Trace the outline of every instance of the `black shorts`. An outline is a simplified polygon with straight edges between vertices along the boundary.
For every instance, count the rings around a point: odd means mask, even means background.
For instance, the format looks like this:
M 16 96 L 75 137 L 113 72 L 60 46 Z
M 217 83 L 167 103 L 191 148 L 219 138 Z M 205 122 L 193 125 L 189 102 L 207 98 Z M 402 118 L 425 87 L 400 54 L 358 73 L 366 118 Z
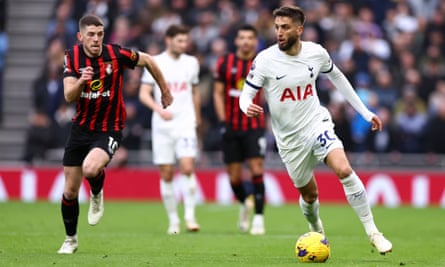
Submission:
M 102 149 L 109 155 L 111 159 L 121 142 L 122 138 L 122 132 L 94 132 L 79 126 L 73 122 L 68 140 L 66 144 L 63 159 L 63 166 L 81 166 L 83 161 L 91 149 L 97 147 Z
M 228 131 L 223 135 L 222 146 L 223 155 L 224 163 L 242 162 L 247 159 L 251 158 L 262 157 L 264 158 L 266 152 L 266 148 L 265 129 L 255 129 L 257 130 L 241 131 Z

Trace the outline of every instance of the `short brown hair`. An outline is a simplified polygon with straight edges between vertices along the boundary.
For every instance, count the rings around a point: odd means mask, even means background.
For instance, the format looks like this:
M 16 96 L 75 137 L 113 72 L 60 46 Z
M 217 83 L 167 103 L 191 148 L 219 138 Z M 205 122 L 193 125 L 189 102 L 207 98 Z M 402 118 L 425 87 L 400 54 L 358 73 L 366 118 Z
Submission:
M 93 25 L 96 26 L 104 26 L 104 24 L 101 18 L 100 17 L 93 14 L 85 14 L 79 21 L 79 30 L 87 26 Z
M 237 33 L 239 33 L 241 31 L 248 31 L 252 32 L 255 36 L 256 38 L 258 34 L 258 33 L 256 28 L 253 26 L 249 24 L 245 24 L 241 26 L 237 29 Z
M 166 31 L 165 36 L 170 37 L 170 38 L 174 37 L 179 34 L 187 34 L 191 31 L 190 30 L 187 26 L 183 25 L 175 24 L 173 24 L 169 26 Z
M 305 16 L 304 12 L 300 7 L 294 6 L 283 6 L 278 8 L 273 11 L 273 15 L 274 19 L 277 17 L 287 17 L 291 18 L 293 22 L 300 22 L 302 26 L 303 25 L 305 21 Z

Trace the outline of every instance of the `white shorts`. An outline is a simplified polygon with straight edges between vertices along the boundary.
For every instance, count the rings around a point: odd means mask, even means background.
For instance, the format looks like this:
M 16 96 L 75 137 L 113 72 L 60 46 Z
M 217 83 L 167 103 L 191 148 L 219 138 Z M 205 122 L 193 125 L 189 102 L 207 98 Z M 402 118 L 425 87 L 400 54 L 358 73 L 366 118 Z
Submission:
M 292 181 L 296 188 L 300 188 L 306 185 L 310 180 L 318 163 L 324 161 L 329 152 L 337 148 L 343 148 L 343 142 L 336 136 L 334 129 L 334 125 L 330 119 L 321 122 L 316 126 L 316 130 L 311 134 L 303 138 L 302 139 L 296 148 L 288 149 L 280 149 L 279 153 L 284 163 L 288 173 Z
M 173 164 L 176 162 L 176 158 L 178 159 L 188 157 L 196 158 L 198 153 L 197 134 L 195 129 L 152 129 L 152 140 L 153 162 L 155 165 L 168 164 Z

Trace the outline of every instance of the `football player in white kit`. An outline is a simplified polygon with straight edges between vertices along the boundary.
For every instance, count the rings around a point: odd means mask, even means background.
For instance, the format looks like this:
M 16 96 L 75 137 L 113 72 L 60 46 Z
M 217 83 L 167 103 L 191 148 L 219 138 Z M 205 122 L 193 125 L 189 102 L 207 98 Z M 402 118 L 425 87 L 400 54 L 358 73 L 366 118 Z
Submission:
M 305 16 L 303 10 L 295 6 L 283 6 L 273 11 L 274 22 L 277 38 L 277 43 L 259 53 L 256 58 L 246 79 L 240 99 L 240 107 L 247 116 L 257 116 L 263 112 L 262 107 L 252 103 L 253 98 L 260 88 L 264 88 L 265 95 L 271 115 L 271 124 L 276 140 L 280 155 L 293 182 L 300 193 L 300 206 L 311 231 L 325 233 L 319 215 L 319 206 L 317 185 L 314 176 L 314 170 L 318 162 L 322 161 L 333 170 L 340 179 L 347 199 L 360 219 L 372 245 L 382 254 L 392 251 L 392 245 L 376 227 L 363 183 L 351 167 L 343 148 L 342 142 L 335 134 L 332 119 L 326 108 L 320 105 L 315 85 L 317 76 L 321 73 L 326 74 L 331 81 L 353 107 L 368 121 L 372 124 L 372 130 L 381 130 L 382 126 L 381 120 L 363 104 L 342 72 L 333 64 L 328 53 L 321 45 L 311 42 L 301 41 Z
M 198 151 L 198 145 L 196 128 L 200 120 L 200 100 L 198 88 L 199 76 L 199 64 L 196 57 L 185 54 L 189 41 L 189 29 L 182 25 L 171 25 L 166 31 L 165 38 L 166 50 L 160 54 L 154 57 L 164 76 L 171 93 L 175 100 L 168 108 L 164 109 L 161 104 L 161 96 L 160 91 L 153 78 L 148 72 L 144 72 L 141 81 L 139 96 L 142 103 L 153 110 L 152 121 L 152 140 L 153 162 L 158 166 L 160 173 L 160 192 L 169 220 L 168 234 L 178 234 L 180 230 L 180 221 L 177 210 L 177 203 L 173 186 L 174 166 L 178 158 L 180 172 L 185 180 L 184 209 L 185 229 L 194 233 L 200 229 L 195 216 L 196 188 L 197 184 L 194 167 Z

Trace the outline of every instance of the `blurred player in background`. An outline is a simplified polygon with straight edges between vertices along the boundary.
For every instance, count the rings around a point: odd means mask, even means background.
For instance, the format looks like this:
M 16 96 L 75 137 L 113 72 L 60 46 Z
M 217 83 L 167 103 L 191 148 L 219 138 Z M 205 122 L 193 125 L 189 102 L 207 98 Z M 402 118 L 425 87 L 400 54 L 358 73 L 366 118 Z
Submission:
M 65 99 L 68 103 L 77 102 L 76 113 L 73 119 L 73 123 L 65 149 L 63 160 L 65 179 L 64 191 L 61 203 L 61 210 L 66 233 L 66 238 L 58 252 L 60 254 L 73 254 L 78 248 L 77 233 L 77 227 L 79 211 L 78 195 L 83 176 L 86 177 L 91 187 L 91 195 L 88 216 L 89 225 L 96 225 L 102 217 L 104 211 L 103 202 L 103 187 L 105 176 L 104 169 L 119 146 L 126 117 L 122 89 L 122 85 L 124 69 L 128 68 L 132 69 L 136 66 L 145 67 L 155 78 L 161 89 L 162 95 L 162 106 L 167 107 L 173 100 L 165 81 L 159 68 L 150 55 L 115 45 L 103 43 L 104 33 L 104 25 L 102 20 L 94 15 L 86 15 L 79 20 L 79 28 L 78 39 L 81 43 L 68 50 L 65 55 L 64 76 L 63 82 Z
M 261 235 L 265 233 L 264 220 L 265 188 L 263 178 L 263 163 L 266 150 L 265 129 L 265 121 L 264 114 L 248 118 L 239 108 L 239 99 L 243 84 L 255 56 L 258 43 L 257 30 L 252 26 L 246 25 L 238 28 L 235 40 L 236 52 L 221 57 L 218 61 L 216 69 L 216 78 L 214 84 L 214 103 L 216 113 L 221 125 L 223 158 L 230 180 L 232 190 L 237 199 L 241 204 L 239 216 L 239 227 L 242 232 L 248 231 L 250 226 L 250 211 L 255 207 L 255 213 L 250 233 L 254 235 Z M 242 177 L 243 161 L 247 161 L 253 187 L 254 204 L 247 192 Z M 258 94 L 253 100 L 258 106 L 261 98 Z
M 382 255 L 392 250 L 392 245 L 376 227 L 363 183 L 351 167 L 344 151 L 342 143 L 334 132 L 334 125 L 327 109 L 321 106 L 315 86 L 316 79 L 320 73 L 324 73 L 349 102 L 366 120 L 372 124 L 372 130 L 382 130 L 382 123 L 378 117 L 366 108 L 357 95 L 349 82 L 340 70 L 335 66 L 326 50 L 316 43 L 301 41 L 305 19 L 304 10 L 294 6 L 284 6 L 273 11 L 274 21 L 278 43 L 259 53 L 254 62 L 243 89 L 240 101 L 240 108 L 250 117 L 262 116 L 263 108 L 252 102 L 259 89 L 264 88 L 265 94 L 271 115 L 271 121 L 280 155 L 294 184 L 300 193 L 300 205 L 311 231 L 325 233 L 319 215 L 319 206 L 317 185 L 314 176 L 314 170 L 318 161 L 322 161 L 333 170 L 340 179 L 347 199 L 360 219 L 371 242 Z
M 199 75 L 199 64 L 196 57 L 185 54 L 189 44 L 189 29 L 182 25 L 171 25 L 166 31 L 165 36 L 166 50 L 154 58 L 166 78 L 168 87 L 175 99 L 174 103 L 166 109 L 161 108 L 161 92 L 155 84 L 155 79 L 146 71 L 142 77 L 139 98 L 143 104 L 153 110 L 152 121 L 152 139 L 153 161 L 158 166 L 160 173 L 160 192 L 169 220 L 168 234 L 180 234 L 180 221 L 177 209 L 177 202 L 173 185 L 174 165 L 178 158 L 180 172 L 185 183 L 184 204 L 185 208 L 184 217 L 186 230 L 192 232 L 199 231 L 200 227 L 195 217 L 196 193 L 197 181 L 194 166 L 198 151 L 197 128 L 201 120 L 200 107 L 200 97 L 198 89 Z

